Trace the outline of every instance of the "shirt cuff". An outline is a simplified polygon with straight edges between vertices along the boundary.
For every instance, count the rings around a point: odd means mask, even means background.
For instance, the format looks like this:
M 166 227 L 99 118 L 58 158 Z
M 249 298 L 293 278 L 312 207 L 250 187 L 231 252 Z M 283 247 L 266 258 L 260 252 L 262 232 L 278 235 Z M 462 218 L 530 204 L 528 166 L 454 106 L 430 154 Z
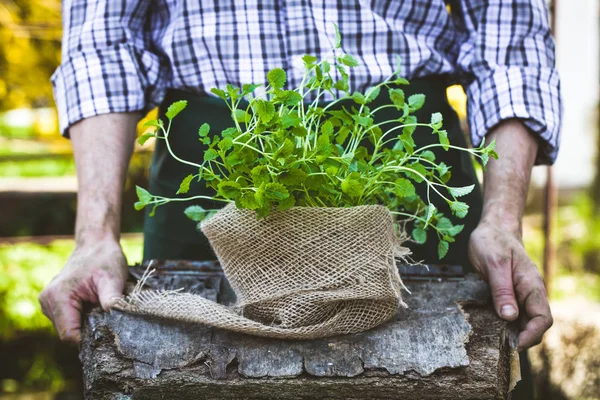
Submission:
M 62 134 L 68 137 L 68 127 L 82 119 L 108 113 L 141 111 L 145 113 L 159 104 L 164 95 L 164 88 L 160 60 L 156 55 L 144 50 L 137 49 L 125 43 L 111 48 L 83 50 L 72 54 L 62 62 L 51 78 L 59 117 L 59 126 Z
M 520 119 L 531 132 L 538 137 L 540 144 L 535 164 L 551 164 L 555 161 L 559 147 L 562 106 L 560 94 L 560 82 L 557 71 L 553 68 L 541 67 L 524 67 L 510 66 L 496 68 L 484 78 L 479 77 L 467 86 L 467 96 L 469 100 L 468 108 L 472 145 L 478 147 L 486 134 L 499 123 L 505 120 L 515 118 Z

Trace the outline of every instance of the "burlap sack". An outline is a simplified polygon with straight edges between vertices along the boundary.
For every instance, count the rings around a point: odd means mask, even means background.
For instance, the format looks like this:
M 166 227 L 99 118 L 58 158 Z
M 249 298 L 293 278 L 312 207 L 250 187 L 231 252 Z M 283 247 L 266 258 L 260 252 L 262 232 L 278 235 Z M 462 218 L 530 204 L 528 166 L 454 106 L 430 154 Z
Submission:
M 306 339 L 364 331 L 378 325 L 394 316 L 400 306 L 405 306 L 401 297 L 402 284 L 395 261 L 408 255 L 409 250 L 401 246 L 403 240 L 395 230 L 393 218 L 388 209 L 382 206 L 364 206 L 348 208 L 319 208 L 297 207 L 281 212 L 276 212 L 258 221 L 253 212 L 238 209 L 231 203 L 200 226 L 209 240 L 237 297 L 236 306 L 229 308 L 192 294 L 177 292 L 157 292 L 137 290 L 118 304 L 117 308 L 133 312 L 178 320 L 201 323 L 229 330 L 267 337 Z

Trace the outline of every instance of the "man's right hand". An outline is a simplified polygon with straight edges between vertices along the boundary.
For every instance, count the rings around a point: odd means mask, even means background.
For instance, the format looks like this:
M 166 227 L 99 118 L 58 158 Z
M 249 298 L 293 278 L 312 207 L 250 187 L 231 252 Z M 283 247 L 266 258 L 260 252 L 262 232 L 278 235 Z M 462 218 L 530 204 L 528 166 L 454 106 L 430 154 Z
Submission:
M 76 343 L 80 342 L 81 317 L 82 303 L 87 302 L 96 304 L 100 303 L 104 310 L 110 308 L 117 299 L 121 297 L 127 277 L 127 261 L 118 242 L 113 239 L 82 243 L 77 246 L 63 269 L 45 288 L 40 295 L 39 300 L 44 314 L 52 321 L 61 340 Z
M 127 262 L 119 244 L 122 200 L 122 194 L 129 160 L 131 156 L 136 133 L 136 125 L 140 115 L 136 113 L 113 113 L 87 118 L 73 125 L 69 129 L 77 171 L 78 187 L 76 224 L 75 234 L 76 240 L 75 249 L 62 271 L 50 282 L 40 295 L 40 302 L 44 313 L 53 323 L 61 339 L 77 343 L 80 339 L 80 326 L 82 302 L 100 303 L 106 311 L 114 302 L 115 298 L 121 296 L 127 276 Z

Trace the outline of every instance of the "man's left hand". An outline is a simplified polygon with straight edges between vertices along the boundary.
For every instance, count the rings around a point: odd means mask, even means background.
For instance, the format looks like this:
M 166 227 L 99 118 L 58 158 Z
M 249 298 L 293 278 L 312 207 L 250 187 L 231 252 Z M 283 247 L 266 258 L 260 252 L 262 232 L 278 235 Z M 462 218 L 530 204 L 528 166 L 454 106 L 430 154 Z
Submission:
M 501 318 L 510 321 L 516 320 L 520 316 L 521 332 L 519 338 L 519 351 L 524 350 L 541 342 L 544 333 L 552 326 L 553 322 L 544 282 L 538 270 L 527 254 L 519 234 L 510 232 L 483 220 L 470 237 L 469 253 L 470 260 L 485 280 L 489 283 L 496 311 Z

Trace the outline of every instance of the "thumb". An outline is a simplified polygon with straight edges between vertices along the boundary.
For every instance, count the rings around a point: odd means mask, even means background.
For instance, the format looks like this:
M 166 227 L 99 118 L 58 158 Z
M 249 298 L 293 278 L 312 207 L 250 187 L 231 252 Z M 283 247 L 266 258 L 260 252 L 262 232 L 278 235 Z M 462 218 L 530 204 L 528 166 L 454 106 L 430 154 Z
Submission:
M 497 265 L 488 269 L 488 282 L 490 286 L 493 301 L 496 311 L 501 318 L 511 321 L 517 319 L 519 312 L 515 296 L 510 265 Z
M 115 277 L 106 277 L 97 281 L 97 288 L 96 288 L 100 304 L 105 311 L 108 311 L 122 296 L 123 291 L 125 283 L 124 280 L 119 279 Z

